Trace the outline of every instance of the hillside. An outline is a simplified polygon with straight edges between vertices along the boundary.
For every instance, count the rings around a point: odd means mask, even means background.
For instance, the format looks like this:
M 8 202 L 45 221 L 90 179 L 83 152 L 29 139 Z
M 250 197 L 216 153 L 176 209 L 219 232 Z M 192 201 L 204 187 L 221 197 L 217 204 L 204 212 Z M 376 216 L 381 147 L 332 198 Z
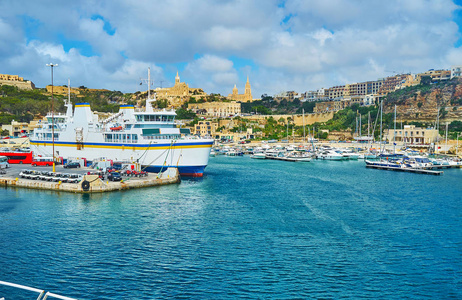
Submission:
M 462 120 L 462 79 L 458 78 L 453 79 L 446 81 L 429 84 L 423 84 L 398 90 L 387 95 L 384 100 L 384 112 L 389 113 L 393 113 L 395 103 L 397 107 L 397 119 L 405 121 L 435 122 L 437 114 L 437 107 L 440 107 L 440 122 L 450 122 L 458 120 Z
M 21 90 L 16 87 L 4 85 L 0 87 L 0 125 L 5 124 L 10 124 L 12 120 L 23 122 L 29 122 L 35 118 L 40 118 L 46 115 L 51 109 L 52 103 L 51 98 L 51 94 L 45 90 L 47 89 Z M 83 88 L 78 96 L 71 94 L 71 101 L 73 104 L 81 102 L 89 102 L 93 110 L 101 112 L 114 112 L 118 111 L 120 103 L 135 104 L 130 101 L 132 94 L 126 94 L 116 91 L 91 91 Z M 67 95 L 54 94 L 54 111 L 64 113 L 65 109 L 63 100 L 67 98 Z

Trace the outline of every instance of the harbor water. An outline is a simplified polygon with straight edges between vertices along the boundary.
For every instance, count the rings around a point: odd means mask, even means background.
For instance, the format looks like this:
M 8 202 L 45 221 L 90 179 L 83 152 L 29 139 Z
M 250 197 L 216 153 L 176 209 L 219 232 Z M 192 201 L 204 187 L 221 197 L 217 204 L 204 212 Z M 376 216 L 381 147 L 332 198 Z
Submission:
M 204 178 L 196 180 L 182 180 L 182 184 L 103 194 L 79 195 L 47 191 L 5 188 L 0 193 L 0 280 L 31 286 L 78 299 L 153 299 L 174 298 L 197 299 L 293 299 L 297 298 L 332 299 L 346 298 L 417 299 L 462 299 L 462 169 L 448 169 L 440 176 L 392 172 L 365 168 L 364 161 L 317 161 L 298 163 L 267 160 L 253 160 L 248 157 L 233 157 L 217 156 L 210 159 Z M 36 299 L 37 295 L 0 285 L 0 296 L 9 299 Z

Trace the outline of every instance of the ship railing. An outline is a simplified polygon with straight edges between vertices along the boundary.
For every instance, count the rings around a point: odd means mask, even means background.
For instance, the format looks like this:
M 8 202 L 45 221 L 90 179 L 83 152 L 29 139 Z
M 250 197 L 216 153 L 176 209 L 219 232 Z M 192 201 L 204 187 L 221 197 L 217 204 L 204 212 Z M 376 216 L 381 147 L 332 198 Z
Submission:
M 26 286 L 12 283 L 3 281 L 0 281 L 0 284 L 3 285 L 12 287 L 37 293 L 39 294 L 37 300 L 45 300 L 49 297 L 58 299 L 67 300 L 76 300 L 78 299 L 59 295 L 54 293 L 44 291 L 44 290 L 39 289 Z M 0 299 L 0 300 L 5 299 L 4 297 Z
M 52 116 L 56 118 L 57 117 L 65 117 L 68 115 L 65 113 L 55 113 L 57 112 L 53 113 L 55 114 L 47 113 L 46 117 L 50 117 L 51 118 Z
M 117 118 L 122 115 L 123 115 L 123 112 L 121 112 L 123 111 L 119 112 L 109 117 L 102 122 L 103 124 L 104 125 L 113 120 Z

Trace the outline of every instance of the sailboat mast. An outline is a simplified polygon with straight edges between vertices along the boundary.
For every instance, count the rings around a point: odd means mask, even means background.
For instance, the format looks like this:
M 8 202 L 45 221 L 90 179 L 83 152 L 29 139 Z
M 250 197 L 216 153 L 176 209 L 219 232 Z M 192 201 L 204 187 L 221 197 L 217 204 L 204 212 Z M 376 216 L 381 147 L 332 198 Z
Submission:
M 394 128 L 393 143 L 393 152 L 395 155 L 396 138 L 395 140 L 396 136 L 396 104 L 394 107 Z
M 446 138 L 445 136 L 446 140 L 446 147 L 445 145 L 446 151 L 446 155 L 448 152 L 448 122 L 446 122 Z
M 303 145 L 305 142 L 305 135 L 306 137 L 305 130 L 305 120 L 304 109 L 302 109 L 303 115 Z
M 370 135 L 370 110 L 368 113 L 368 138 Z
M 357 138 L 358 134 L 358 117 L 356 114 L 355 125 L 355 135 Z
M 383 139 L 382 136 L 383 132 L 382 123 L 383 118 L 382 120 L 383 103 L 383 99 L 381 100 L 380 109 L 380 153 L 382 153 L 382 143 Z

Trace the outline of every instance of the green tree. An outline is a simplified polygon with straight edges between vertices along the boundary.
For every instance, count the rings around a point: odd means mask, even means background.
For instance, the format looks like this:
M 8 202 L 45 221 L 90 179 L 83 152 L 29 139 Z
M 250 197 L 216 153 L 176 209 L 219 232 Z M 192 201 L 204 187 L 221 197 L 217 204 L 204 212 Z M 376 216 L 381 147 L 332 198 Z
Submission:
M 194 111 L 183 109 L 184 108 L 180 108 L 176 110 L 176 115 L 177 113 L 176 119 L 195 119 L 193 118 L 197 117 L 196 113 L 192 112 Z

